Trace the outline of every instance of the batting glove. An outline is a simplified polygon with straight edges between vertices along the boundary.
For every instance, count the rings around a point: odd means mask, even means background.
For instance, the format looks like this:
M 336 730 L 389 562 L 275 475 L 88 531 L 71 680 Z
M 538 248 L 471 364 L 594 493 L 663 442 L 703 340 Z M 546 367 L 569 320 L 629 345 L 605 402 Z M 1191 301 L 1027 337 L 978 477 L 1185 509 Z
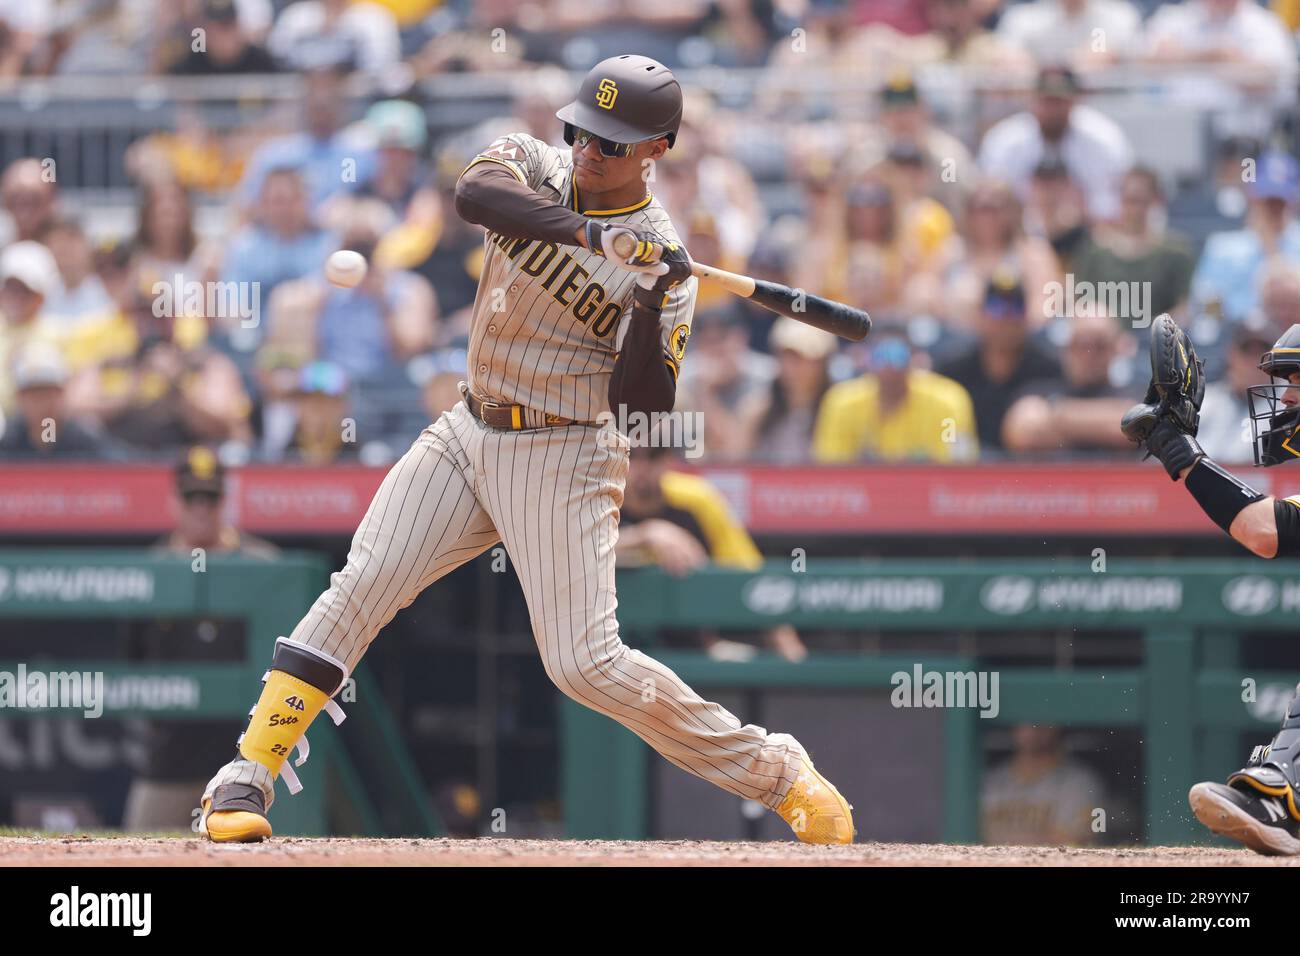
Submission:
M 662 247 L 651 234 L 639 232 L 628 227 L 609 224 L 593 219 L 587 219 L 585 227 L 585 237 L 589 250 L 633 272 L 650 272 L 659 265 Z M 615 248 L 616 241 L 623 235 L 630 237 L 636 245 L 631 257 L 621 257 Z
M 639 274 L 636 279 L 637 285 L 644 289 L 667 293 L 690 277 L 692 273 L 692 261 L 684 247 L 677 243 L 664 243 L 661 247 L 661 251 L 658 264 Z

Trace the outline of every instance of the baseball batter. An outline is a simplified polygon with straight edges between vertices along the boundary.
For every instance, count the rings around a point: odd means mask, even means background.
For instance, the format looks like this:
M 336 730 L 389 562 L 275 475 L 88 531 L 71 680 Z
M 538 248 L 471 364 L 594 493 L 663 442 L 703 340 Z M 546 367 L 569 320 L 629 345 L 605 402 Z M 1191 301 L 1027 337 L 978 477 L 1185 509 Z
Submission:
M 520 133 L 492 142 L 462 173 L 455 193 L 458 213 L 487 229 L 485 262 L 474 307 L 463 401 L 425 430 L 383 481 L 354 537 L 347 562 L 288 638 L 280 638 L 235 758 L 215 775 L 203 793 L 203 832 L 216 842 L 261 840 L 272 832 L 266 816 L 280 775 L 294 793 L 300 786 L 287 759 L 297 747 L 299 764 L 307 757 L 305 731 L 322 708 L 341 721 L 333 696 L 387 622 L 436 579 L 501 541 L 517 571 L 546 673 L 569 697 L 622 723 L 679 768 L 777 811 L 805 843 L 849 843 L 854 836 L 850 807 L 794 738 L 742 723 L 722 706 L 703 699 L 666 667 L 621 643 L 616 615 L 614 551 L 629 459 L 629 440 L 610 423 L 633 413 L 670 412 L 690 330 L 697 283 L 671 221 L 647 188 L 646 169 L 674 144 L 682 112 L 681 89 L 668 68 L 643 56 L 620 56 L 599 63 L 583 81 L 577 99 L 559 111 L 568 151 Z M 625 233 L 637 240 L 633 256 L 619 259 L 613 242 Z

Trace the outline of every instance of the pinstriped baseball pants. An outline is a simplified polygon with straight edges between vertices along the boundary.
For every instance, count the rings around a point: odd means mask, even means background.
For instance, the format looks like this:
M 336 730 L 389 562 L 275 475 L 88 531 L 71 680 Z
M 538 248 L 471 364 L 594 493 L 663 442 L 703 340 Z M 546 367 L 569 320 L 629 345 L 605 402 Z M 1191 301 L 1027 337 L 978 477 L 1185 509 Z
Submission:
M 290 639 L 324 651 L 353 669 L 382 628 L 432 582 L 500 541 L 518 572 L 545 672 L 565 695 L 622 723 L 672 763 L 736 795 L 776 808 L 802 767 L 803 749 L 792 737 L 743 724 L 719 704 L 703 700 L 668 668 L 620 641 L 615 613 L 615 543 L 629 460 L 627 439 L 615 430 L 576 426 L 516 432 L 495 431 L 475 419 L 461 402 L 427 428 L 384 479 L 354 537 L 346 564 L 297 626 Z M 260 784 L 271 806 L 274 782 L 263 765 L 239 758 L 219 771 L 206 790 L 231 782 Z

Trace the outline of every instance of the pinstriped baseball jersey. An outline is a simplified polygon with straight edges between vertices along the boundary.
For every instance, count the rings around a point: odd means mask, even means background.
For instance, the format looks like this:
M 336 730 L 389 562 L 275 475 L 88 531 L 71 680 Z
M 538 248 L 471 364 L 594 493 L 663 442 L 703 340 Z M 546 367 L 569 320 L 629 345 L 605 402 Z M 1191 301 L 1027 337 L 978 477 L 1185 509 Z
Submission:
M 482 399 L 522 405 L 551 416 L 593 422 L 608 409 L 609 381 L 630 313 L 636 275 L 581 247 L 537 240 L 515 240 L 489 232 L 485 239 L 485 260 L 472 315 L 468 356 L 468 382 L 473 393 Z M 571 153 L 522 133 L 498 138 L 470 163 L 493 162 L 504 166 L 538 194 L 589 216 L 654 232 L 668 242 L 680 241 L 669 217 L 652 194 L 633 206 L 615 210 L 579 210 Z M 689 337 L 698 282 L 693 277 L 670 292 L 661 314 L 664 358 L 676 377 Z
M 630 440 L 610 424 L 498 430 L 475 418 L 462 401 L 427 428 L 384 479 L 354 537 L 347 561 L 288 638 L 327 654 L 351 671 L 392 617 L 437 579 L 500 541 L 517 571 L 546 673 L 567 696 L 622 723 L 674 764 L 734 794 L 776 809 L 804 770 L 807 754 L 795 738 L 738 720 L 723 707 L 700 696 L 666 667 L 622 642 L 615 613 L 615 545 L 630 457 Z M 512 403 L 562 418 L 592 423 L 608 408 L 607 389 L 630 308 L 635 275 L 577 247 L 488 235 L 486 262 L 471 323 L 469 384 L 480 398 Z M 538 193 L 575 204 L 569 156 L 525 135 L 499 139 L 475 161 L 503 163 Z M 693 279 L 674 290 L 663 310 L 661 334 L 665 360 L 676 375 L 689 334 L 696 284 Z M 277 768 L 239 752 L 207 785 L 205 801 L 226 783 L 256 786 L 271 807 Z M 676 235 L 664 211 L 649 197 L 642 205 L 603 214 L 675 241 Z

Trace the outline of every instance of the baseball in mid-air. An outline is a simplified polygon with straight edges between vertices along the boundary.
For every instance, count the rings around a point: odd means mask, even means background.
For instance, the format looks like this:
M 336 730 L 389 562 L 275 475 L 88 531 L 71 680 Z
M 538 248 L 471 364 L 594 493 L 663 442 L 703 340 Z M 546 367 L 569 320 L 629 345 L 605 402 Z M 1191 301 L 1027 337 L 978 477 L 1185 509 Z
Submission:
M 326 262 L 325 273 L 328 280 L 337 287 L 350 288 L 357 286 L 364 278 L 367 272 L 367 263 L 365 258 L 357 252 L 350 250 L 338 250 L 331 254 Z

